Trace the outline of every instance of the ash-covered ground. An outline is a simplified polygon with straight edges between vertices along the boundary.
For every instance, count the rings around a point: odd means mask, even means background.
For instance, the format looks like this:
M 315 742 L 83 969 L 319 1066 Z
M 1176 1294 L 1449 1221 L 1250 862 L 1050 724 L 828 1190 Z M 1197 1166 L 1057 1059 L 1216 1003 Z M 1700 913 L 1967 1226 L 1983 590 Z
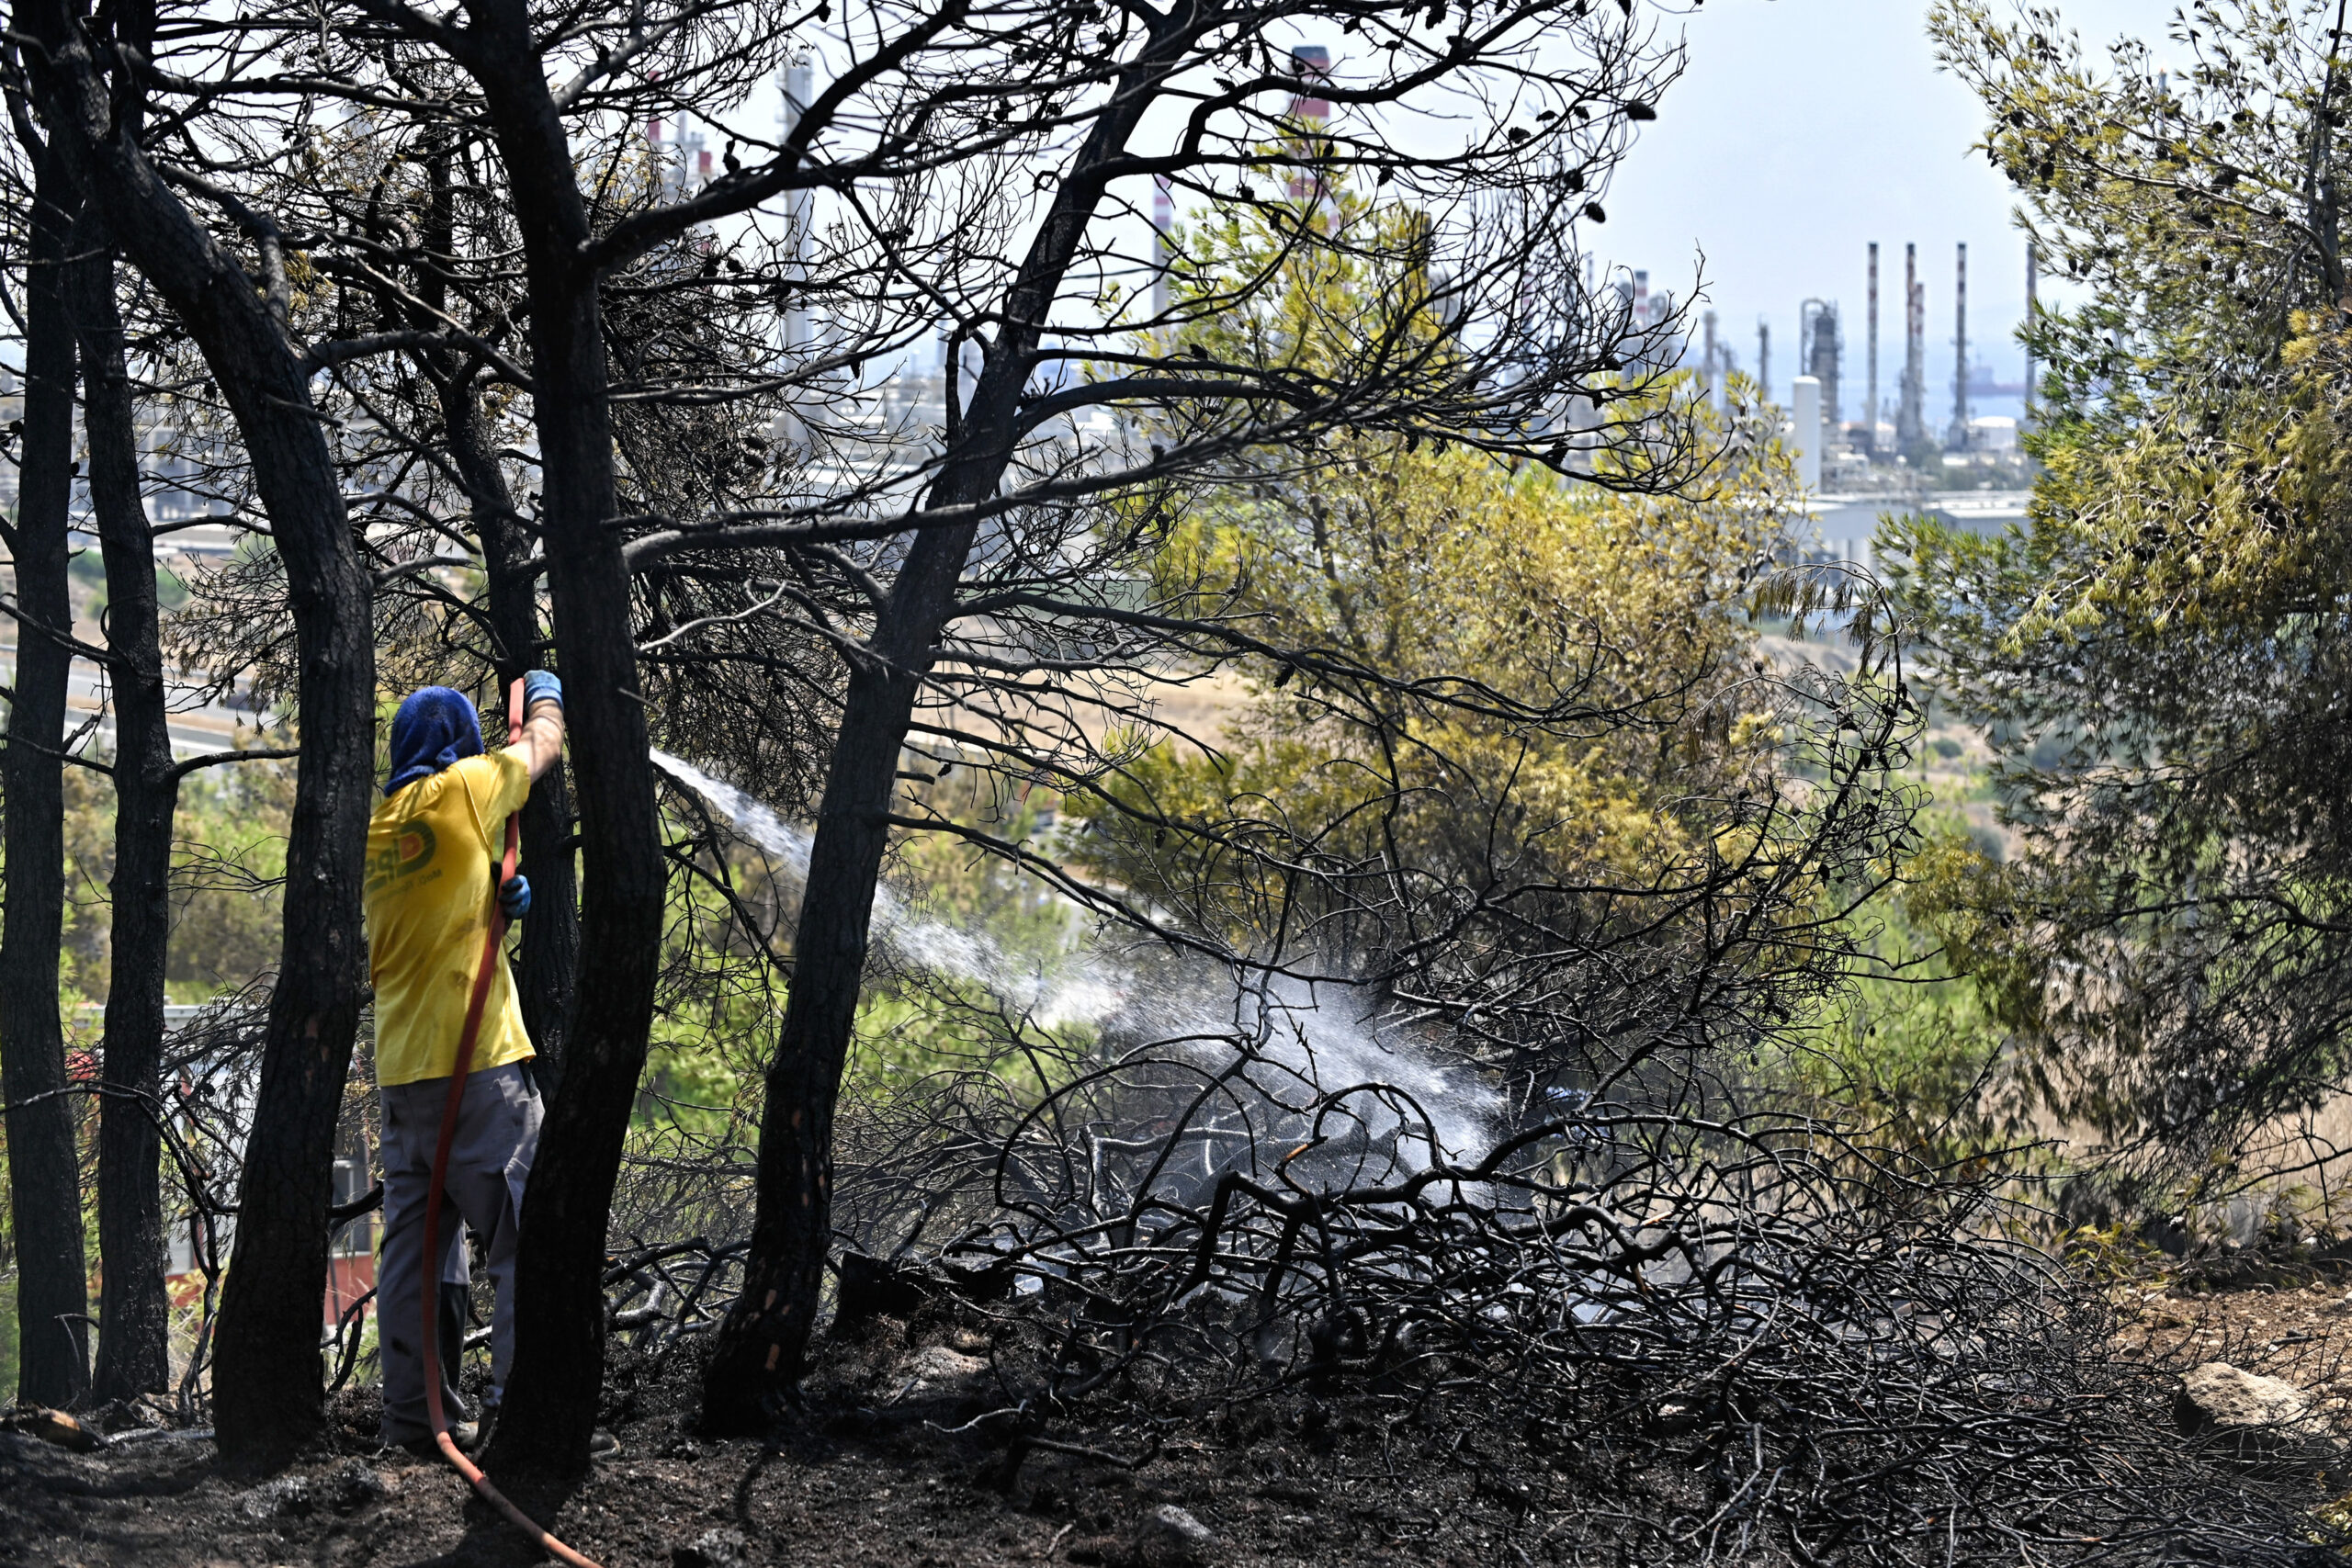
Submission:
M 902 1568 L 1052 1562 L 1114 1568 L 1375 1564 L 1499 1568 L 1523 1563 L 1780 1562 L 1800 1561 L 1761 1509 L 1747 1531 L 1709 1530 L 1711 1443 L 1663 1434 L 1597 1434 L 1587 1443 L 1535 1444 L 1472 1421 L 1447 1423 L 1347 1397 L 1226 1408 L 1152 1435 L 1064 1421 L 1018 1461 L 988 1425 L 957 1430 L 985 1407 L 986 1340 L 951 1321 L 881 1319 L 854 1340 L 831 1342 L 802 1411 L 769 1441 L 709 1441 L 692 1431 L 693 1365 L 683 1357 L 658 1368 L 616 1350 L 606 1415 L 621 1448 L 568 1493 L 521 1497 L 557 1534 L 608 1568 L 741 1568 L 873 1563 Z M 260 1479 L 224 1472 L 208 1440 L 138 1427 L 138 1413 L 112 1413 L 120 1432 L 99 1452 L 75 1453 L 21 1431 L 0 1433 L 0 1564 L 70 1568 L 526 1563 L 542 1559 L 444 1466 L 374 1447 L 372 1395 L 341 1398 L 334 1440 L 280 1475 Z M 2296 1382 L 2323 1417 L 2352 1435 L 2352 1271 L 2306 1269 L 2217 1287 L 2155 1272 L 2104 1286 L 2117 1308 L 2116 1363 L 2152 1422 L 2164 1422 L 2183 1370 L 2216 1359 Z M 2340 1475 L 2307 1466 L 2251 1470 L 2224 1451 L 2194 1460 L 2270 1522 L 2276 1561 L 2344 1562 L 2330 1540 L 2331 1499 L 2352 1486 L 2352 1448 Z M 2008 1556 L 1955 1555 L 1956 1562 L 2239 1561 L 2232 1545 L 2074 1540 L 2039 1552 L 2027 1531 Z M 1911 1553 L 1857 1551 L 1823 1561 L 1900 1562 Z

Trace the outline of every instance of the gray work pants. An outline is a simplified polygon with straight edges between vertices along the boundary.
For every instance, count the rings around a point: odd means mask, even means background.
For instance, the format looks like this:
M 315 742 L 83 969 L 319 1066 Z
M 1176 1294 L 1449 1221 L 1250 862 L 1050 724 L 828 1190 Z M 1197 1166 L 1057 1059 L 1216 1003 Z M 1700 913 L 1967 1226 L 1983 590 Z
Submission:
M 492 1388 L 503 1389 L 513 1354 L 514 1275 L 519 1213 L 541 1121 L 541 1102 L 521 1063 L 469 1075 L 447 1166 L 437 1242 L 439 1296 L 460 1300 L 470 1278 L 465 1234 L 469 1228 L 483 1242 L 486 1270 L 496 1291 L 492 1322 Z M 379 1254 L 377 1307 L 384 1392 L 380 1434 L 387 1444 L 429 1436 L 421 1347 L 424 1224 L 434 1156 L 450 1081 L 443 1077 L 381 1089 L 385 1230 Z M 468 1408 L 458 1399 L 454 1325 L 444 1309 L 441 1350 L 445 1408 L 453 1422 Z

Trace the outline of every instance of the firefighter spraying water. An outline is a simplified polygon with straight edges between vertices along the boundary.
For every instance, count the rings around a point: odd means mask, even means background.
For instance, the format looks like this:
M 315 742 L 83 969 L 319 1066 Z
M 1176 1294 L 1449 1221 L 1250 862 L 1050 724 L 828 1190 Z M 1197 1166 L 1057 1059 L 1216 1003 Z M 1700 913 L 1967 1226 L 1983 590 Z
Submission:
M 466 1456 L 481 1434 L 456 1383 L 469 1275 L 465 1229 L 480 1235 L 493 1289 L 492 1380 L 484 1402 L 494 1412 L 513 1357 L 514 1260 L 522 1203 L 542 1118 L 541 1100 L 526 1067 L 534 1054 L 500 944 L 507 924 L 528 912 L 531 890 L 515 870 L 517 814 L 532 785 L 560 759 L 564 735 L 561 685 L 554 674 L 532 671 L 510 695 L 507 747 L 485 754 L 478 716 L 465 695 L 447 687 L 424 686 L 401 702 L 391 725 L 390 779 L 369 825 L 365 899 L 377 1017 L 386 1223 L 379 1278 L 384 1441 L 428 1454 L 436 1448 L 489 1499 L 562 1561 L 588 1563 L 508 1503 Z

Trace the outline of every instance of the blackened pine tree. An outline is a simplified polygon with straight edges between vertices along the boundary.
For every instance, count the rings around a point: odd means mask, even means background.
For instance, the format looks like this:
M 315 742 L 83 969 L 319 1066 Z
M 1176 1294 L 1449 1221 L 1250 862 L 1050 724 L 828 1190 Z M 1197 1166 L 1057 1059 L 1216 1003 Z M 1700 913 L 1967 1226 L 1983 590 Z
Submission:
M 125 333 L 117 298 L 117 266 L 108 243 L 94 232 L 76 249 L 72 294 L 81 359 L 91 505 L 107 573 L 107 675 L 115 722 L 115 864 L 109 888 L 111 966 L 105 1017 L 99 1114 L 98 1213 L 102 1282 L 94 1395 L 98 1400 L 128 1399 L 164 1386 L 169 1373 L 169 1318 L 160 1165 L 165 988 L 175 814 L 180 781 L 202 759 L 175 762 L 170 739 L 153 547 L 139 472 L 139 448 Z
M 368 581 L 359 564 L 331 452 L 311 401 L 310 375 L 288 333 L 288 247 L 275 221 L 198 173 L 160 161 L 144 143 L 145 62 L 154 53 L 154 13 L 133 6 L 94 19 L 69 0 L 28 0 L 13 13 L 50 151 L 87 188 L 105 186 L 107 233 L 186 326 L 233 412 L 290 586 L 299 651 L 301 754 L 288 858 L 283 958 L 271 1002 L 257 1109 L 243 1168 L 234 1251 L 217 1340 L 215 1424 L 224 1454 L 240 1462 L 273 1462 L 300 1449 L 324 1422 L 318 1327 L 326 1274 L 332 1144 L 366 985 L 366 949 L 360 914 L 361 861 L 373 779 L 374 663 L 368 615 Z M 193 216 L 180 190 L 198 194 L 220 209 L 259 265 L 260 279 Z
M 348 17 L 349 26 L 285 36 L 259 53 L 208 52 L 210 44 L 275 28 L 266 9 L 224 12 L 173 37 L 174 65 L 224 72 L 198 89 L 195 75 L 161 71 L 158 89 L 202 102 L 207 186 L 223 210 L 266 211 L 301 239 L 303 287 L 280 301 L 338 470 L 354 495 L 355 545 L 375 573 L 375 631 L 389 675 L 472 682 L 544 662 L 543 608 L 567 684 L 581 817 L 576 835 L 560 792 L 538 791 L 526 818 L 526 863 L 539 883 L 521 972 L 526 1019 L 560 1075 L 532 1187 L 523 1354 L 502 1427 L 537 1467 L 584 1463 L 603 1345 L 602 1265 L 609 1196 L 646 1047 L 665 873 L 654 829 L 635 631 L 639 616 L 700 615 L 683 581 L 626 571 L 619 543 L 690 508 L 733 515 L 768 464 L 754 455 L 778 379 L 774 346 L 780 290 L 815 291 L 805 266 L 780 274 L 757 239 L 725 241 L 710 225 L 772 197 L 782 183 L 689 183 L 636 129 L 646 121 L 740 102 L 783 57 L 783 43 L 751 8 L 664 26 L 661 69 L 600 61 L 592 50 L 628 29 L 601 20 L 581 39 L 543 39 L 519 13 L 491 8 L 469 32 L 400 10 Z M 266 561 L 214 576 L 183 643 L 220 671 L 247 666 L 273 691 L 295 683 L 276 628 L 293 580 Z M 699 678 L 680 665 L 695 703 L 735 708 L 749 751 L 807 771 L 795 676 Z M 573 854 L 583 858 L 582 919 L 569 920 Z M 542 78 L 559 67 L 582 78 L 560 89 Z
M 10 605 L 17 652 L 5 756 L 6 897 L 0 916 L 0 1091 L 6 1095 L 14 1223 L 19 1257 L 19 1399 L 65 1407 L 87 1393 L 86 1285 L 75 1124 L 58 1008 L 58 971 L 64 892 L 62 770 L 68 674 L 74 654 L 68 593 L 68 516 L 72 481 L 75 350 L 64 263 L 82 203 L 80 183 L 69 164 L 37 141 L 27 150 L 37 167 L 28 223 L 24 416 L 17 449 L 20 500 L 7 536 L 16 587 Z
M 573 727 L 585 954 L 524 1224 L 522 1340 L 493 1460 L 502 1470 L 582 1467 L 603 1358 L 605 1223 L 651 1017 L 665 874 L 655 829 L 644 667 L 707 714 L 731 691 L 797 697 L 831 737 L 785 1041 L 769 1083 L 752 1285 L 725 1332 L 709 1386 L 720 1426 L 759 1423 L 797 1374 L 828 1235 L 830 1134 L 902 745 L 988 657 L 989 626 L 1067 622 L 1057 592 L 1104 577 L 1130 536 L 1225 457 L 1264 446 L 1311 455 L 1322 432 L 1349 428 L 1567 466 L 1620 438 L 1664 442 L 1638 483 L 1671 482 L 1674 436 L 1614 411 L 1638 337 L 1613 291 L 1587 296 L 1577 234 L 1676 65 L 1636 20 L 1528 3 L 1400 15 L 1374 4 L 1200 6 L 1115 13 L 1079 0 L 863 6 L 854 17 L 720 3 L 655 18 L 617 4 L 549 20 L 520 0 L 477 0 L 448 12 L 368 0 L 325 13 L 233 6 L 190 24 L 142 81 L 197 118 L 212 164 L 173 176 L 233 219 L 266 272 L 287 245 L 255 213 L 301 174 L 305 289 L 280 293 L 281 316 L 343 311 L 296 369 L 333 372 L 344 437 L 455 475 L 476 518 L 512 507 L 538 550 L 485 539 L 482 556 L 519 583 L 543 569 Z M 1279 213 L 1289 247 L 1368 247 L 1389 282 L 1347 357 L 1311 367 L 1270 355 L 1173 356 L 1136 335 L 1246 300 L 1266 282 L 1245 272 L 1159 318 L 1131 282 L 1158 265 L 1139 218 L 1151 184 Z M 926 433 L 881 407 L 867 372 L 945 342 L 944 423 Z M 462 209 L 508 244 L 442 249 L 411 181 L 441 149 L 464 175 Z M 503 422 L 527 408 L 529 447 L 496 446 L 537 488 L 464 476 L 483 446 L 447 384 Z M 1318 217 L 1323 182 L 1355 178 L 1410 219 L 1339 233 Z M 495 620 L 501 662 L 533 634 L 509 607 L 449 604 L 451 626 Z M 811 724 L 733 724 L 746 754 L 788 754 Z M 726 139 L 721 173 L 670 138 L 648 159 L 649 122 Z M 412 480 L 371 468 L 371 526 L 415 501 Z M 434 561 L 384 558 L 379 584 L 435 596 Z M 784 128 L 750 114 L 772 72 L 795 65 Z M 745 324 L 765 312 L 780 330 L 689 330 L 696 301 Z M 1362 51 L 1338 68 L 1291 41 L 1319 29 Z M 398 407 L 387 355 L 427 368 Z M 1075 599 L 1109 625 L 1119 606 Z
M 765 1088 L 754 1232 L 742 1290 L 705 1373 L 705 1419 L 718 1431 L 763 1428 L 799 1376 L 831 1238 L 831 1131 L 869 949 L 872 908 L 910 734 L 938 734 L 941 711 L 978 693 L 972 671 L 1003 668 L 1005 626 L 1029 613 L 1077 644 L 1082 625 L 1147 622 L 1099 596 L 1117 578 L 1115 545 L 1150 532 L 1191 482 L 1240 451 L 1282 447 L 1302 462 L 1334 430 L 1462 443 L 1503 457 L 1567 464 L 1566 409 L 1581 399 L 1586 446 L 1604 448 L 1628 434 L 1609 411 L 1640 330 L 1581 287 L 1577 229 L 1602 217 L 1598 197 L 1634 120 L 1646 118 L 1675 62 L 1631 21 L 1511 4 L 1408 15 L 1354 4 L 1180 5 L 1159 12 L 1019 3 L 909 14 L 868 33 L 794 129 L 790 150 L 859 134 L 878 156 L 954 165 L 936 184 L 981 207 L 944 253 L 920 246 L 935 218 L 921 209 L 886 229 L 876 295 L 930 299 L 945 344 L 944 420 L 934 446 L 899 478 L 906 499 L 880 518 L 870 489 L 825 513 L 673 528 L 630 545 L 638 567 L 722 547 L 886 536 L 877 547 L 831 558 L 840 592 L 819 615 L 848 670 L 797 923 L 791 995 Z M 1351 302 L 1348 352 L 1309 364 L 1269 343 L 1221 356 L 1196 341 L 1182 355 L 1153 335 L 1185 317 L 1246 309 L 1284 274 L 1288 256 L 1323 246 L 1370 257 L 1385 291 Z M 1282 239 L 1262 266 L 1236 270 L 1162 313 L 1110 280 L 1167 267 L 1119 224 L 1156 179 L 1199 198 L 1267 213 Z M 1382 191 L 1391 221 L 1333 225 L 1321 193 L 1348 177 Z M 1327 31 L 1362 43 L 1346 67 L 1276 41 Z M 1633 482 L 1668 486 L 1681 468 L 1669 427 L 1645 425 L 1668 450 Z M 1458 116 L 1467 134 L 1438 147 L 1408 129 L 1424 114 Z

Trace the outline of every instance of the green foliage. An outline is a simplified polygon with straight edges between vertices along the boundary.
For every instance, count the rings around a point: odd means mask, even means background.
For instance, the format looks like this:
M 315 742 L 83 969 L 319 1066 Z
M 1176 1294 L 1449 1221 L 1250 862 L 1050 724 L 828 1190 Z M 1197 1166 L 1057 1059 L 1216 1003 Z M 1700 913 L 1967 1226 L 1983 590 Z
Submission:
M 1314 199 L 1245 205 L 1217 202 L 1196 223 L 1171 231 L 1170 300 L 1195 314 L 1172 338 L 1155 344 L 1175 358 L 1275 367 L 1300 378 L 1347 378 L 1375 364 L 1392 367 L 1399 373 L 1442 377 L 1452 363 L 1451 334 L 1432 303 L 1428 219 L 1409 205 L 1374 200 L 1344 181 L 1321 186 Z M 1226 412 L 1216 399 L 1207 399 L 1199 418 L 1216 421 Z
M 1948 61 L 1981 92 L 1993 117 L 1988 149 L 2020 184 L 2045 249 L 2091 289 L 2082 309 L 2044 316 L 2032 335 L 2049 374 L 2035 448 L 2045 468 L 2023 533 L 1979 539 L 1914 519 L 1891 528 L 1881 550 L 1939 679 L 1993 740 L 2001 810 L 2024 844 L 2006 864 L 1954 867 L 1931 899 L 1930 918 L 2017 1041 L 2047 1109 L 2125 1147 L 2194 1160 L 2272 1114 L 2323 1099 L 2352 1066 L 2351 820 L 2345 809 L 2352 638 L 2341 609 L 2352 586 L 2352 366 L 2333 190 L 2347 165 L 2347 87 L 2325 44 L 2332 8 L 2290 0 L 2199 6 L 2186 62 L 2160 72 L 2145 48 L 2120 45 L 2099 73 L 2043 9 L 1998 24 L 1976 3 L 1939 6 L 1935 24 Z
M 1249 854 L 1278 841 L 1335 866 L 1393 863 L 1471 876 L 1502 836 L 1517 856 L 1565 879 L 1639 886 L 1707 849 L 1713 824 L 1709 797 L 1753 785 L 1780 739 L 1767 714 L 1744 710 L 1737 691 L 1749 671 L 1743 588 L 1778 534 L 1772 509 L 1566 489 L 1548 475 L 1514 477 L 1476 453 L 1441 454 L 1369 439 L 1338 442 L 1326 467 L 1234 490 L 1197 508 L 1172 540 L 1162 570 L 1198 584 L 1231 615 L 1262 621 L 1336 671 L 1378 671 L 1392 686 L 1323 676 L 1303 660 L 1250 664 L 1251 702 L 1228 721 L 1221 755 L 1167 742 L 1134 763 L 1117 788 L 1121 809 L 1078 802 L 1091 831 L 1080 849 L 1101 873 L 1189 908 L 1222 902 L 1227 921 L 1250 922 L 1245 908 L 1274 911 L 1290 853 Z M 1474 716 L 1421 694 L 1472 696 L 1503 713 Z M 1168 832 L 1216 821 L 1220 832 Z
M 169 991 L 175 1000 L 198 1001 L 243 987 L 278 964 L 282 936 L 279 911 L 295 783 L 294 767 L 287 762 L 253 761 L 195 773 L 183 786 L 176 820 L 174 880 L 174 919 L 166 972 Z
M 2098 62 L 2051 5 L 2029 5 L 2012 17 L 1984 0 L 1938 0 L 1929 23 L 1945 63 L 1978 92 L 1989 114 L 1984 151 L 2027 197 L 2026 220 L 2053 271 L 2089 284 L 2090 299 L 2076 310 L 2047 312 L 2033 325 L 2037 359 L 2046 371 L 2040 412 L 2047 429 L 2064 434 L 2086 423 L 2109 437 L 2125 437 L 2165 409 L 2275 367 L 2293 310 L 2342 298 L 2345 282 L 2333 193 L 2352 157 L 2343 69 L 2330 64 L 2331 0 L 2198 0 L 2161 59 L 2143 40 L 2121 39 Z
M 1858 1119 L 1897 1145 L 1940 1163 L 1981 1157 L 2007 1149 L 2026 1133 L 2030 1100 L 2016 1092 L 2007 1030 L 1993 1014 L 1980 988 L 1952 968 L 1952 953 L 1930 920 L 1942 911 L 1949 881 L 1985 863 L 1961 821 L 1947 817 L 1905 862 L 1903 895 L 1874 899 L 1856 918 L 1869 931 L 1866 969 L 1850 988 L 1826 998 L 1788 1058 L 1795 1081 L 1826 1102 L 1834 1116 Z
M 2166 1261 L 2162 1252 L 2147 1240 L 2136 1225 L 2113 1224 L 2072 1227 L 2052 1239 L 2074 1276 L 2098 1284 L 2143 1283 L 2158 1272 Z
M 83 604 L 80 614 L 95 620 L 102 615 L 109 602 L 104 567 L 99 552 L 92 547 L 75 552 L 69 560 L 69 575 L 74 585 L 74 597 Z M 158 566 L 155 570 L 159 611 L 167 615 L 185 606 L 190 598 L 188 588 L 172 570 Z
M 1086 830 L 1075 850 L 1098 874 L 1134 887 L 1243 947 L 1267 947 L 1297 916 L 1300 869 L 1349 885 L 1321 913 L 1352 903 L 1384 874 L 1480 880 L 1499 840 L 1557 877 L 1638 884 L 1709 845 L 1713 818 L 1677 804 L 1751 785 L 1778 738 L 1768 716 L 1745 710 L 1737 690 L 1748 673 L 1744 593 L 1780 541 L 1789 473 L 1778 454 L 1740 421 L 1707 433 L 1723 457 L 1702 478 L 1670 495 L 1635 495 L 1631 458 L 1601 455 L 1612 484 L 1568 488 L 1545 469 L 1515 474 L 1475 448 L 1359 431 L 1319 440 L 1314 453 L 1248 452 L 1187 500 L 1153 563 L 1154 598 L 1244 628 L 1291 652 L 1246 661 L 1251 701 L 1228 721 L 1219 753 L 1164 741 L 1126 765 L 1101 796 L 1071 798 Z M 1339 183 L 1286 204 L 1220 209 L 1175 236 L 1174 295 L 1205 313 L 1154 347 L 1167 358 L 1276 367 L 1306 381 L 1382 357 L 1441 377 L 1452 355 L 1450 328 L 1432 303 L 1424 217 Z M 1625 391 L 1664 430 L 1699 414 L 1671 386 Z M 1358 939 L 1335 917 L 1314 938 L 1337 959 Z
M 172 927 L 166 964 L 167 992 L 173 1001 L 199 1002 L 241 988 L 277 967 L 282 937 L 278 911 L 295 778 L 290 762 L 259 761 L 216 767 L 194 773 L 182 784 L 175 824 Z M 62 774 L 67 891 L 60 977 L 61 1005 L 67 1010 L 104 1003 L 110 975 L 110 883 L 113 868 L 114 796 L 109 780 L 89 769 L 67 768 Z

